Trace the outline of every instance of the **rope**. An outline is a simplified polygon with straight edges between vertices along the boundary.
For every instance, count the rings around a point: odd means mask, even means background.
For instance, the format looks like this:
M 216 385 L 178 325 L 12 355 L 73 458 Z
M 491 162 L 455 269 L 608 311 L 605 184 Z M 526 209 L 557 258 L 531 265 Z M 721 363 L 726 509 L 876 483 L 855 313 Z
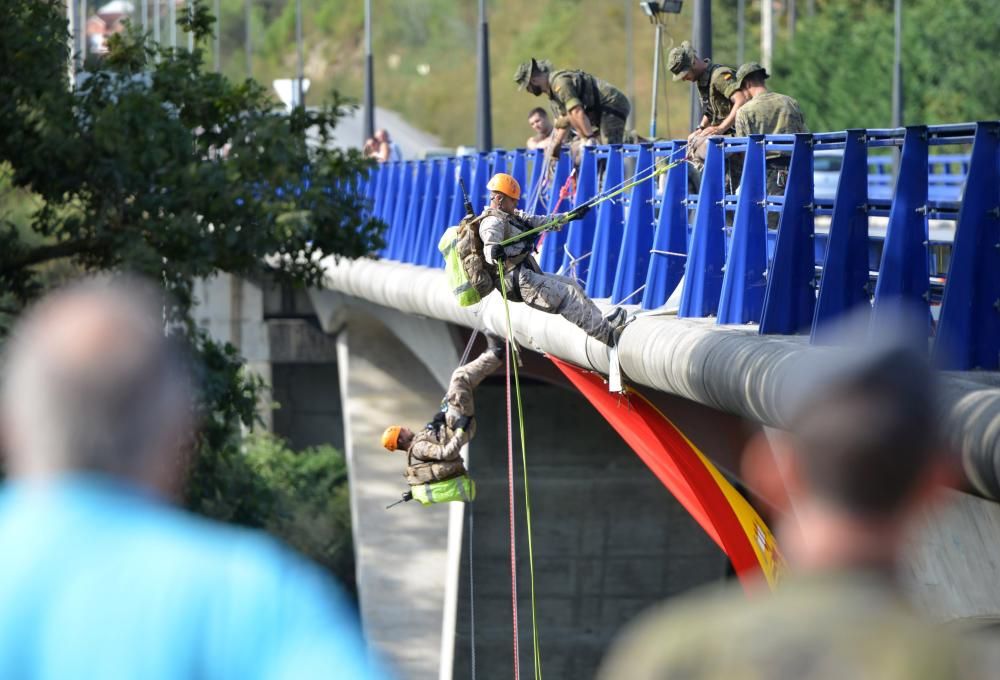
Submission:
M 513 369 L 522 457 L 525 503 L 526 526 L 528 545 L 532 624 L 532 631 L 534 662 L 534 680 L 541 680 L 542 676 L 538 630 L 537 623 L 533 552 L 531 509 L 527 469 L 525 431 L 517 361 L 513 361 Z M 510 388 L 510 369 L 514 343 L 505 276 L 502 262 L 498 262 L 497 266 L 504 305 L 508 340 L 507 365 L 507 395 L 509 472 L 511 511 L 512 560 L 513 558 L 513 488 L 512 459 L 512 426 Z
M 507 425 L 509 524 L 511 576 L 512 610 L 513 638 L 514 679 L 519 680 L 519 670 L 520 666 L 517 594 L 516 561 L 514 489 L 513 454 L 513 435 L 512 428 L 510 366 L 511 342 L 508 337 L 506 345 L 506 403 Z
M 683 160 L 677 160 L 664 164 L 654 164 L 648 176 L 633 180 L 611 191 L 595 197 L 577 208 L 585 206 L 590 208 L 621 194 L 635 186 L 660 175 L 683 162 Z M 532 229 L 522 232 L 500 242 L 500 246 L 506 246 L 516 242 L 540 232 L 558 228 L 567 222 L 566 214 L 561 214 L 541 225 Z M 685 148 L 681 146 L 678 150 Z
M 471 670 L 471 680 L 476 680 L 476 657 L 475 634 L 475 598 L 474 575 L 473 547 L 474 507 L 470 502 L 466 507 L 469 519 L 468 542 L 469 548 L 468 553 L 468 559 L 470 606 L 470 648 Z

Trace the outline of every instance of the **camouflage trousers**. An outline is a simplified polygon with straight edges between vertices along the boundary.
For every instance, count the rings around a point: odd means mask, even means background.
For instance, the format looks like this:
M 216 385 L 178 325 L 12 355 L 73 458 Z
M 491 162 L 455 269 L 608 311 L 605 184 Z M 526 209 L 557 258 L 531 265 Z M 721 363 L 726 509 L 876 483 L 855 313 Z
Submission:
M 540 311 L 553 314 L 559 314 L 591 336 L 603 342 L 610 344 L 612 336 L 612 329 L 602 315 L 601 311 L 586 294 L 574 278 L 542 273 L 534 259 L 530 257 L 521 264 L 506 273 L 505 277 L 511 301 L 520 302 Z
M 786 188 L 789 168 L 789 159 L 786 157 L 778 157 L 780 158 L 767 159 L 765 169 L 765 183 L 767 196 L 783 196 Z M 767 224 L 769 229 L 778 229 L 780 218 L 780 212 L 768 212 L 767 217 Z

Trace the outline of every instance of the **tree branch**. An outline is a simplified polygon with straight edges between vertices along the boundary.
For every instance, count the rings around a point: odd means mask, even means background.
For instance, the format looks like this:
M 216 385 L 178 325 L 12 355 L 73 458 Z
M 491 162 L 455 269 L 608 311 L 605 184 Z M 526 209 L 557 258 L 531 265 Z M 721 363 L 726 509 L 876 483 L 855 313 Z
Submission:
M 99 242 L 95 239 L 83 239 L 39 246 L 18 256 L 0 259 L 0 272 L 8 273 L 53 260 L 74 256 L 95 248 Z

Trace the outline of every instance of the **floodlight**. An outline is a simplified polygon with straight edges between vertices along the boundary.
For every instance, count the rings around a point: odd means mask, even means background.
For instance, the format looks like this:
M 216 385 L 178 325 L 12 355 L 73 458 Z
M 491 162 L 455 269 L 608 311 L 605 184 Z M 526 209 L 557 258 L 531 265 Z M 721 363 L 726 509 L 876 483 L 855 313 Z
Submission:
M 683 0 L 662 0 L 658 1 L 650 0 L 642 0 L 639 4 L 645 14 L 654 20 L 661 14 L 671 13 L 676 14 L 680 13 L 683 5 Z

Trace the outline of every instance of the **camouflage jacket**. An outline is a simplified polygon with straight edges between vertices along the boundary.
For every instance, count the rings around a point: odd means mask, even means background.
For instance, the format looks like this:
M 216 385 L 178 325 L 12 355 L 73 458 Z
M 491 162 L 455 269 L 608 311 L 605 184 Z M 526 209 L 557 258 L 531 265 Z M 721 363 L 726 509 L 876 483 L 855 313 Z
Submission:
M 991 677 L 990 662 L 996 659 L 987 646 L 977 647 L 948 629 L 934 627 L 914 614 L 887 575 L 860 571 L 789 576 L 773 593 L 758 593 L 748 598 L 739 586 L 688 595 L 653 609 L 629 627 L 612 646 L 597 676 L 598 680 L 651 680 L 663 678 L 694 680 L 737 678 L 744 680 L 840 680 L 846 678 L 873 678 L 892 680 L 944 680 L 954 678 L 977 679 Z
M 491 254 L 492 246 L 552 220 L 553 215 L 531 215 L 519 209 L 510 214 L 488 207 L 483 212 L 484 217 L 479 224 L 479 234 L 483 244 L 484 257 L 490 274 L 496 274 L 496 267 Z M 512 269 L 525 259 L 522 255 L 529 256 L 533 241 L 530 237 L 505 246 L 506 257 L 505 264 L 506 271 Z
M 735 135 L 742 137 L 752 134 L 789 134 L 809 132 L 797 101 L 789 96 L 770 91 L 755 96 L 743 105 L 737 112 L 735 123 Z
M 735 73 L 733 68 L 709 61 L 707 68 L 696 83 L 701 99 L 702 110 L 709 120 L 709 125 L 718 125 L 728 116 L 732 108 L 731 96 L 739 90 L 735 80 Z
M 598 128 L 603 113 L 611 113 L 624 119 L 628 117 L 629 105 L 627 98 L 622 92 L 608 83 L 587 73 L 577 70 L 556 70 L 549 73 L 550 97 L 556 117 L 567 115 L 569 111 L 578 106 L 582 107 L 593 125 Z

